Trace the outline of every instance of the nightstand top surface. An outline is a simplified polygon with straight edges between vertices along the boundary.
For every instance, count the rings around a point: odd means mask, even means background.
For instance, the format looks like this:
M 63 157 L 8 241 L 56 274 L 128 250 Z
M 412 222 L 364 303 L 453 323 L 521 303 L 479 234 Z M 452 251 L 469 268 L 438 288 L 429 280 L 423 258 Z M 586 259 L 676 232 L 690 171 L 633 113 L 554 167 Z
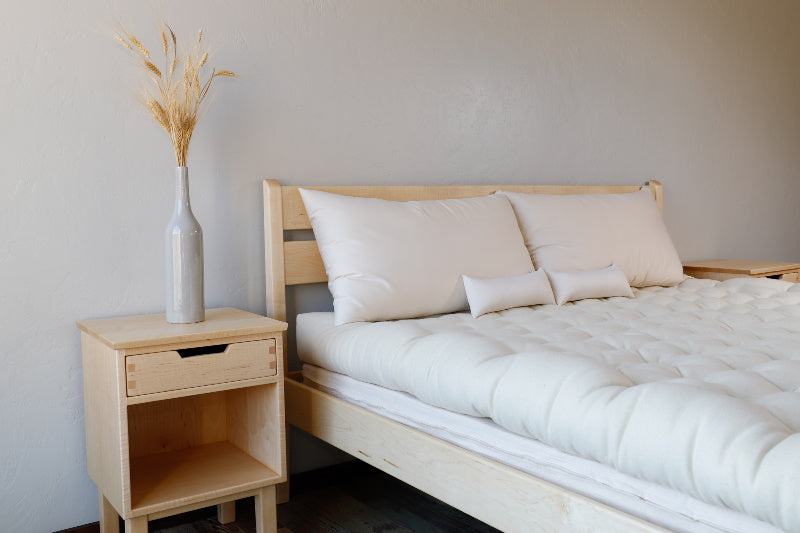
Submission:
M 800 270 L 800 263 L 762 261 L 722 259 L 709 260 L 683 263 L 684 271 L 711 272 L 715 272 L 746 275 L 751 276 L 758 276 L 776 274 Z
M 287 330 L 287 323 L 233 308 L 206 309 L 206 319 L 202 322 L 186 324 L 168 324 L 164 314 L 144 315 L 79 321 L 77 325 L 83 331 L 97 338 L 115 349 L 126 349 L 165 344 L 218 339 L 239 336 L 279 332 Z

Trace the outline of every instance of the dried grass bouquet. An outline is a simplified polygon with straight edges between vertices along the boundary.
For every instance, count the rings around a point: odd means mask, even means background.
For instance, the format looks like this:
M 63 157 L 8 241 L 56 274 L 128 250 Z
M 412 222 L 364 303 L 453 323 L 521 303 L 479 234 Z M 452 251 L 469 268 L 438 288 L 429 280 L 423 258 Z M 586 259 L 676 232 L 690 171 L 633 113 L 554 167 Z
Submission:
M 163 68 L 157 67 L 148 50 L 139 39 L 129 32 L 123 29 L 115 36 L 116 40 L 136 56 L 156 89 L 143 87 L 139 100 L 170 136 L 174 149 L 178 166 L 186 166 L 187 155 L 194 128 L 198 120 L 198 114 L 215 77 L 237 77 L 233 71 L 212 69 L 208 78 L 201 83 L 201 71 L 207 64 L 209 53 L 203 49 L 203 36 L 202 29 L 199 33 L 193 50 L 179 57 L 176 36 L 168 24 L 162 22 L 161 37 L 164 60 Z

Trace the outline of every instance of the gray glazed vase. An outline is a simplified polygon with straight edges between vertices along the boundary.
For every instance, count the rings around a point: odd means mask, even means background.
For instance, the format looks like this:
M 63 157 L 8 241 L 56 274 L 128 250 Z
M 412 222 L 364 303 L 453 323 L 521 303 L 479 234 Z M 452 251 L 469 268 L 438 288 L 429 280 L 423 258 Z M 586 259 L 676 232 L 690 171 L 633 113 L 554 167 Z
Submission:
M 165 235 L 166 283 L 166 320 L 170 323 L 188 323 L 199 322 L 205 320 L 204 294 L 203 245 L 202 228 L 192 213 L 189 196 L 188 167 L 183 166 L 175 168 L 175 179 L 176 195 L 173 215 L 167 226 Z

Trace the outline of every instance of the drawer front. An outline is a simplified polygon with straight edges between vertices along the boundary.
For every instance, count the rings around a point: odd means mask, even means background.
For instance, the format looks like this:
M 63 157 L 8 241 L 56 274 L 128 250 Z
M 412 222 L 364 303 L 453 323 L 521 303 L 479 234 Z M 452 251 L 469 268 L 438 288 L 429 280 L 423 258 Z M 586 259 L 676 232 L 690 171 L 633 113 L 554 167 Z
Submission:
M 177 390 L 262 377 L 274 376 L 277 371 L 276 345 L 274 339 L 262 340 L 180 350 L 136 355 L 126 357 L 127 395 L 132 396 Z

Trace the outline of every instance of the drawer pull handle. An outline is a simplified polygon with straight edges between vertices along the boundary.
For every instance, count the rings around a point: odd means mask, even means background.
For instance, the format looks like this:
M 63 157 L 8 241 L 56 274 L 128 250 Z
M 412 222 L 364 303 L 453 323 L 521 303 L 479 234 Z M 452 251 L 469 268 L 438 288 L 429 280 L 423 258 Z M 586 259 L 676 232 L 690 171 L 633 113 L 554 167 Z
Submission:
M 177 351 L 181 358 L 191 357 L 205 355 L 223 353 L 227 348 L 229 344 L 219 344 L 221 345 L 204 346 L 192 348 L 178 349 Z

